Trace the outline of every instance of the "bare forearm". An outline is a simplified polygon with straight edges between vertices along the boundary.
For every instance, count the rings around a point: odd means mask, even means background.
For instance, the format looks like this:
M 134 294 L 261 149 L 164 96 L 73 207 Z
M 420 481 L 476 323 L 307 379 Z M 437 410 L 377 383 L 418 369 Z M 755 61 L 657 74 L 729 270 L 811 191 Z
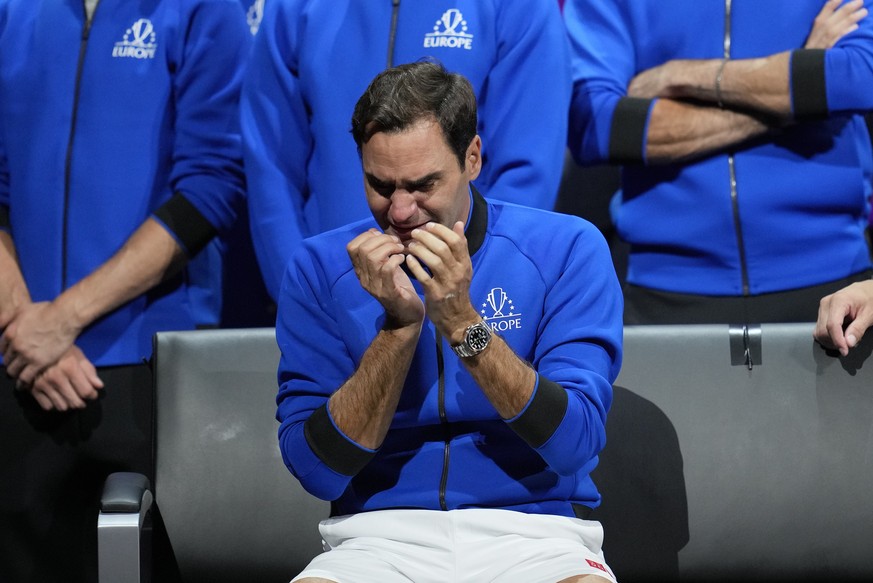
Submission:
M 467 369 L 502 418 L 509 419 L 519 414 L 530 400 L 536 381 L 536 374 L 533 369 L 520 359 L 500 337 L 494 336 L 489 346 L 478 355 L 462 359 Z
M 627 93 L 633 97 L 654 98 L 659 97 L 683 100 L 695 100 L 719 107 L 740 111 L 749 111 L 785 119 L 792 116 L 789 82 L 790 51 L 763 58 L 734 60 L 711 59 L 693 60 L 673 60 L 643 72 L 632 80 Z
M 751 110 L 785 119 L 792 118 L 791 97 L 789 83 L 789 72 L 790 52 L 783 52 L 769 57 L 756 59 L 730 60 L 724 64 L 719 85 L 721 102 L 727 107 Z M 718 101 L 714 86 L 709 101 Z
M 657 99 L 653 107 L 647 128 L 646 147 L 646 160 L 648 164 L 664 164 L 701 158 L 713 153 L 730 148 L 769 131 L 769 127 L 758 118 L 742 113 L 668 99 Z
M 71 323 L 80 330 L 102 316 L 151 289 L 180 267 L 185 261 L 185 253 L 173 237 L 156 220 L 148 219 L 130 238 L 118 252 L 95 271 L 61 294 L 55 301 L 59 309 L 68 316 Z
M 370 449 L 376 449 L 381 445 L 393 419 L 417 343 L 420 331 L 420 324 L 380 331 L 363 356 L 357 370 L 329 399 L 329 409 L 333 420 L 344 434 L 357 443 Z
M 14 244 L 10 235 L 4 231 L 0 231 L 0 331 L 10 321 L 20 306 L 30 302 L 30 296 L 18 263 Z

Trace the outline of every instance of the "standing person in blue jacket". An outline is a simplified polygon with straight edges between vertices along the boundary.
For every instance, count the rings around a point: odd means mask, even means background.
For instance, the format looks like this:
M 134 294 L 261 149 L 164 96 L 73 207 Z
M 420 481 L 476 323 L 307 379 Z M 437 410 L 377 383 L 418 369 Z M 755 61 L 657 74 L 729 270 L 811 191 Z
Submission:
M 238 119 L 242 67 L 250 37 L 239 0 L 159 0 L 145 4 L 123 0 L 1 0 L 0 7 L 0 350 L 5 368 L 0 375 L 0 576 L 3 583 L 96 581 L 96 514 L 103 478 L 112 471 L 129 470 L 151 474 L 151 341 L 157 330 L 193 329 L 201 323 L 203 294 L 184 264 L 232 224 L 243 194 L 242 158 Z
M 286 465 L 310 493 L 332 502 L 332 516 L 319 527 L 330 550 L 316 558 L 295 581 L 466 581 L 525 582 L 615 581 L 601 553 L 601 523 L 584 519 L 601 498 L 590 476 L 605 440 L 605 421 L 622 355 L 621 293 L 605 240 L 594 226 L 579 218 L 485 199 L 471 185 L 485 165 L 472 86 L 465 78 L 434 63 L 420 62 L 389 69 L 377 76 L 355 106 L 352 122 L 371 217 L 305 240 L 287 266 L 278 306 L 277 340 L 281 351 L 278 400 L 279 442 Z
M 480 124 L 488 162 L 476 184 L 496 199 L 552 210 L 555 202 L 562 172 L 570 91 L 570 75 L 566 36 L 555 0 L 453 0 L 445 2 L 426 0 L 267 0 L 243 89 L 242 117 L 251 228 L 258 261 L 270 294 L 276 299 L 286 263 L 303 238 L 366 217 L 369 211 L 358 193 L 357 154 L 347 139 L 347 120 L 336 112 L 350 111 L 370 80 L 385 67 L 431 57 L 471 80 L 479 100 Z
M 870 278 L 871 261 L 864 235 L 871 187 L 871 142 L 861 113 L 873 107 L 873 59 L 873 22 L 867 15 L 868 2 L 834 0 L 797 2 L 793 0 L 701 2 L 693 0 L 568 0 L 563 10 L 573 52 L 574 92 L 571 109 L 570 148 L 580 163 L 610 162 L 623 165 L 620 203 L 613 208 L 618 232 L 630 244 L 626 291 L 626 323 L 815 321 L 819 298 L 854 281 Z M 838 22 L 835 35 L 820 31 L 830 21 Z

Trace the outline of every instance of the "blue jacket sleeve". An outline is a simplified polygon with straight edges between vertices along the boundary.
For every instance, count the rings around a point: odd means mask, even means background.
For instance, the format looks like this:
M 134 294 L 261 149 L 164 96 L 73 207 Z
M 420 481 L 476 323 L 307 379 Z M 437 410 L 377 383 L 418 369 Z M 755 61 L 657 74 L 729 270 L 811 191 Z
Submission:
M 564 6 L 564 19 L 570 44 L 573 88 L 568 135 L 568 147 L 578 164 L 637 162 L 644 160 L 646 128 L 652 101 L 626 97 L 626 90 L 636 71 L 633 33 L 627 26 L 620 3 L 607 0 L 569 0 Z
M 238 1 L 215 0 L 200 3 L 192 10 L 174 83 L 176 121 L 174 151 L 174 166 L 170 178 L 173 191 L 182 196 L 219 232 L 227 231 L 236 219 L 237 209 L 244 196 L 241 137 L 239 131 L 239 95 L 246 56 L 249 48 L 250 34 L 246 28 L 244 14 Z
M 539 8 L 532 8 L 529 0 L 499 3 L 496 28 L 500 33 L 494 65 L 479 96 L 480 131 L 483 139 L 485 163 L 477 183 L 491 198 L 549 210 L 554 208 L 562 172 L 566 147 L 567 115 L 570 96 L 569 57 L 566 36 L 558 7 L 553 0 L 533 3 Z
M 306 165 L 313 147 L 307 110 L 303 97 L 297 72 L 298 42 L 297 28 L 300 18 L 297 2 L 269 1 L 265 3 L 263 19 L 255 40 L 243 89 L 242 106 L 242 126 L 248 189 L 248 201 L 253 244 L 267 289 L 274 299 L 278 299 L 280 285 L 288 259 L 303 237 L 302 215 L 307 191 Z
M 0 230 L 4 230 L 9 231 L 9 204 L 10 200 L 9 193 L 9 178 L 7 154 L 6 149 L 5 130 L 0 124 Z M 6 27 L 6 7 L 4 3 L 0 8 L 0 35 Z
M 623 298 L 606 242 L 598 231 L 592 227 L 576 238 L 574 246 L 561 265 L 553 266 L 559 276 L 547 294 L 533 365 L 538 374 L 538 382 L 533 396 L 525 409 L 508 423 L 559 474 L 572 475 L 591 462 L 604 446 L 606 438 L 605 427 L 607 414 L 612 402 L 612 384 L 619 372 L 622 359 L 622 336 Z
M 372 452 L 345 438 L 332 422 L 326 408 L 327 400 L 355 371 L 355 362 L 339 334 L 340 326 L 328 291 L 331 285 L 314 255 L 308 254 L 307 243 L 292 255 L 281 288 L 276 330 L 277 340 L 282 355 L 278 372 L 277 418 L 279 422 L 279 443 L 284 462 L 291 472 L 311 494 L 326 500 L 339 498 L 357 471 L 342 471 L 342 464 L 327 465 L 323 459 L 336 459 L 337 455 L 319 456 L 306 436 L 313 423 L 319 425 L 319 435 L 330 433 L 332 447 L 354 457 L 369 458 Z
M 819 118 L 834 114 L 858 113 L 873 110 L 873 92 L 859 89 L 873 87 L 873 19 L 869 15 L 860 22 L 857 30 L 843 37 L 830 50 L 796 49 L 791 55 L 790 84 L 793 111 L 796 118 Z M 867 10 L 873 12 L 873 2 L 869 0 L 864 3 Z

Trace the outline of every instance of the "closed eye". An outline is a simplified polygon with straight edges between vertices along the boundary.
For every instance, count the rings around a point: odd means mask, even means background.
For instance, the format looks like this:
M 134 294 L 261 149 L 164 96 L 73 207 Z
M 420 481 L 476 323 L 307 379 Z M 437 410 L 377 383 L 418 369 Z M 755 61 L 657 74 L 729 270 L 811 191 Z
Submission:
M 366 178 L 370 187 L 380 195 L 389 199 L 396 189 L 395 183 L 383 181 L 367 173 Z
M 433 190 L 436 183 L 436 178 L 428 178 L 423 180 L 422 180 L 411 183 L 407 185 L 407 189 L 411 192 L 417 192 L 428 193 Z

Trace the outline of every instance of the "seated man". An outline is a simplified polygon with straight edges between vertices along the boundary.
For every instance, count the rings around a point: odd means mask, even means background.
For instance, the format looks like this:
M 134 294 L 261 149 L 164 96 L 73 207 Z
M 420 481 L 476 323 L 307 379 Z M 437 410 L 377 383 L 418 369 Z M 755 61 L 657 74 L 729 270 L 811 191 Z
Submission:
M 622 356 L 622 297 L 606 243 L 595 227 L 577 217 L 485 200 L 471 185 L 483 166 L 474 95 L 468 80 L 433 63 L 420 62 L 389 69 L 378 75 L 355 106 L 351 129 L 361 155 L 366 199 L 374 217 L 308 239 L 294 255 L 285 274 L 278 306 L 277 338 L 281 353 L 278 401 L 279 442 L 286 465 L 310 493 L 332 502 L 332 517 L 319 526 L 328 551 L 318 556 L 294 581 L 437 581 L 506 582 L 615 581 L 601 551 L 603 533 L 600 523 L 585 518 L 601 497 L 590 477 L 605 440 L 605 422 Z

